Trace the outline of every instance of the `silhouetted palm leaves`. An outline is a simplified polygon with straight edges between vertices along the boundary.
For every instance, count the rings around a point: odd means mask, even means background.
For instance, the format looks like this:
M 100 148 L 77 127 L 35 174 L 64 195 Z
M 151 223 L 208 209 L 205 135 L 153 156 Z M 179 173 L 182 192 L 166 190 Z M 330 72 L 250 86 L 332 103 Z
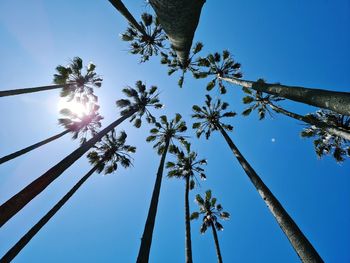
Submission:
M 307 125 L 307 127 L 301 132 L 301 136 L 306 138 L 315 137 L 314 144 L 316 154 L 320 158 L 325 155 L 330 154 L 334 157 L 337 162 L 343 162 L 346 156 L 350 157 L 350 141 L 338 136 L 329 133 L 323 129 L 319 128 L 314 125 Z M 329 111 L 320 110 L 314 113 L 307 115 L 308 118 L 313 119 L 317 121 L 321 121 L 348 131 L 350 131 L 350 116 L 346 116 Z
M 130 54 L 137 54 L 141 55 L 141 62 L 148 61 L 150 56 L 156 55 L 164 49 L 164 42 L 167 38 L 161 27 L 157 18 L 147 13 L 143 13 L 141 16 L 142 21 L 139 24 L 142 28 L 146 35 L 141 32 L 130 23 L 125 33 L 121 34 L 122 40 L 130 42 Z

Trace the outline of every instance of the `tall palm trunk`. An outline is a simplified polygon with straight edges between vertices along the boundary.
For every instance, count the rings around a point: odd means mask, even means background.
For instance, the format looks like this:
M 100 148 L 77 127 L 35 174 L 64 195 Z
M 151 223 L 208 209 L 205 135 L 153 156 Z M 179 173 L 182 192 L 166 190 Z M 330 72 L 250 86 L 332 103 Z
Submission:
M 2 226 L 28 203 L 44 190 L 48 186 L 76 161 L 82 156 L 93 146 L 104 137 L 107 133 L 111 131 L 117 126 L 136 112 L 137 112 L 137 108 L 112 123 L 74 151 L 38 178 L 28 185 L 23 189 L 0 206 L 0 227 Z
M 315 121 L 305 116 L 300 115 L 286 110 L 280 107 L 275 105 L 272 103 L 268 103 L 268 104 L 272 109 L 278 113 L 281 113 L 285 115 L 300 121 L 310 124 L 310 125 L 314 125 L 319 128 L 323 129 L 329 133 L 343 138 L 347 140 L 350 140 L 350 131 L 347 131 L 339 127 L 327 124 L 327 123 L 320 121 Z
M 58 201 L 53 208 L 49 211 L 19 240 L 0 260 L 0 262 L 9 262 L 13 260 L 30 241 L 45 225 L 63 206 L 74 194 L 91 175 L 96 171 L 99 166 L 105 160 L 102 160 L 89 171 L 84 177 L 79 180 L 77 184 L 75 184 L 63 198 Z
M 222 259 L 219 243 L 217 234 L 214 223 L 212 222 L 211 221 L 211 226 L 213 233 L 213 235 L 215 243 L 216 251 L 218 259 L 218 263 L 222 263 L 223 262 Z
M 186 237 L 186 245 L 185 249 L 186 255 L 186 263 L 192 263 L 192 255 L 191 236 L 190 217 L 189 200 L 190 176 L 186 176 L 185 195 L 185 223 L 186 229 L 185 233 Z
M 130 24 L 132 24 L 143 36 L 147 37 L 148 35 L 145 31 L 136 20 L 128 10 L 125 6 L 122 1 L 118 0 L 109 0 L 110 3 L 126 18 Z
M 4 163 L 8 161 L 18 157 L 22 155 L 40 147 L 57 139 L 70 132 L 70 130 L 66 130 L 62 132 L 47 139 L 40 142 L 34 144 L 25 148 L 10 154 L 0 158 L 0 164 Z
M 53 85 L 42 86 L 29 88 L 19 89 L 10 90 L 0 91 L 0 97 L 10 96 L 22 94 L 38 92 L 42 91 L 58 89 L 59 89 L 64 87 L 68 85 L 56 84 L 51 84 Z
M 185 66 L 188 62 L 189 53 L 192 43 L 193 39 L 199 20 L 202 7 L 206 0 L 151 0 L 149 1 L 157 15 L 159 21 L 170 40 L 173 48 L 176 52 L 179 59 L 182 65 Z
M 294 249 L 302 261 L 302 262 L 319 263 L 324 261 L 322 259 L 312 245 L 304 235 L 297 225 L 289 215 L 277 199 L 263 182 L 248 162 L 240 152 L 231 139 L 222 127 L 218 125 L 219 129 L 233 153 L 239 162 L 253 184 L 271 212 L 277 221 L 279 225 L 288 238 Z
M 271 84 L 258 81 L 253 81 L 243 80 L 235 78 L 225 78 L 217 76 L 222 80 L 244 87 L 248 88 L 252 88 L 254 90 L 274 95 L 295 101 L 311 105 L 317 107 L 328 109 L 345 115 L 350 115 L 350 92 L 340 92 L 327 90 L 306 88 L 302 87 L 281 85 L 282 84 Z
M 156 177 L 156 179 L 153 191 L 150 205 L 145 226 L 141 240 L 141 243 L 137 259 L 137 263 L 149 263 L 149 257 L 152 240 L 153 232 L 157 211 L 158 202 L 159 198 L 160 192 L 165 161 L 169 146 L 170 142 L 170 138 L 167 139 L 165 146 L 164 151 L 161 158 Z

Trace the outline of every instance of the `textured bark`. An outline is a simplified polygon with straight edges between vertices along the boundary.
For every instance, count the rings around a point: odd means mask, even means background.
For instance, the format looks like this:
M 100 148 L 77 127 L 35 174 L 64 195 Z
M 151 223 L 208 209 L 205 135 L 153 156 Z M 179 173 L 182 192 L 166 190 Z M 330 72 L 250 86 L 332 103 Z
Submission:
M 172 45 L 182 65 L 186 65 L 188 62 L 189 53 L 192 43 L 195 31 L 197 27 L 199 20 L 202 7 L 206 0 L 151 0 L 149 1 L 156 13 L 158 18 Z
M 340 92 L 328 90 L 306 88 L 302 87 L 281 85 L 282 84 L 271 84 L 257 81 L 257 82 L 232 78 L 226 78 L 218 77 L 223 80 L 243 87 L 250 88 L 254 89 L 254 90 L 274 95 L 313 106 L 331 110 L 338 113 L 346 115 L 350 115 L 350 92 Z
M 305 236 L 277 199 L 263 182 L 253 169 L 248 162 L 240 152 L 223 128 L 219 125 L 219 129 L 229 146 L 235 156 L 262 198 L 272 214 L 275 218 L 279 225 L 282 230 L 286 235 L 302 262 L 315 263 L 320 263 L 324 261 L 322 259 L 312 245 Z
M 0 262 L 9 262 L 13 260 L 30 241 L 45 225 L 63 206 L 74 194 L 91 175 L 96 171 L 98 167 L 103 161 L 101 161 L 90 170 L 84 177 L 79 180 L 77 184 L 73 186 L 65 196 L 56 203 L 54 207 L 45 214 L 27 233 L 0 259 Z
M 22 155 L 40 147 L 57 139 L 70 132 L 69 130 L 66 130 L 62 132 L 47 139 L 32 145 L 20 150 L 5 156 L 0 158 L 0 164 L 4 163 L 8 161 L 18 157 Z
M 217 234 L 214 223 L 212 222 L 211 221 L 211 226 L 212 230 L 215 243 L 216 251 L 218 259 L 218 263 L 222 263 L 223 262 L 222 259 L 219 243 Z
M 136 20 L 128 10 L 122 2 L 123 1 L 117 0 L 109 0 L 110 3 L 126 18 L 130 24 L 132 24 L 139 32 L 145 36 L 148 36 L 146 32 L 145 31 Z
M 192 263 L 192 255 L 191 236 L 190 218 L 189 199 L 189 191 L 190 177 L 188 176 L 186 176 L 185 195 L 185 225 L 186 229 L 185 234 L 185 247 L 186 259 L 186 263 Z
M 104 137 L 107 133 L 111 131 L 117 126 L 136 112 L 138 110 L 134 110 L 134 111 L 118 119 L 101 131 L 96 135 L 66 157 L 38 178 L 28 185 L 23 189 L 0 206 L 0 227 L 2 226 L 28 203 L 38 195 L 56 179 L 67 169 L 76 161 L 82 156 L 93 146 Z
M 66 85 L 56 84 L 52 84 L 54 85 L 42 86 L 29 88 L 19 89 L 10 90 L 0 91 L 0 97 L 10 96 L 23 94 L 30 93 L 38 92 L 42 91 L 51 90 L 62 88 Z
M 141 243 L 137 259 L 137 263 L 149 263 L 149 257 L 152 240 L 154 226 L 157 212 L 157 208 L 159 199 L 160 192 L 165 161 L 170 142 L 170 138 L 168 138 L 165 145 L 164 151 L 161 158 L 156 177 L 156 179 L 153 191 L 150 205 L 145 226 L 141 240 Z
M 283 114 L 290 117 L 317 127 L 326 131 L 327 133 L 341 137 L 347 140 L 350 140 L 350 131 L 347 131 L 341 128 L 335 126 L 329 125 L 327 123 L 320 121 L 313 121 L 306 117 L 286 110 L 271 103 L 269 103 L 269 106 L 275 111 Z

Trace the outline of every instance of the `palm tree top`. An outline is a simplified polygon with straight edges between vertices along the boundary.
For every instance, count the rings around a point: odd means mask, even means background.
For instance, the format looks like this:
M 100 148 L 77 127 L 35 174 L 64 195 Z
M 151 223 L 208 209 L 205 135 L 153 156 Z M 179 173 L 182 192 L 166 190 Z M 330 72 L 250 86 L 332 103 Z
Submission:
M 124 88 L 122 91 L 129 99 L 121 99 L 116 101 L 116 106 L 122 109 L 121 114 L 123 117 L 131 112 L 137 112 L 130 118 L 130 122 L 133 122 L 135 127 L 139 128 L 142 123 L 141 119 L 145 113 L 146 117 L 146 121 L 149 123 L 155 123 L 155 118 L 150 112 L 147 108 L 152 107 L 159 109 L 163 107 L 158 98 L 159 94 L 157 91 L 158 90 L 156 86 L 152 86 L 147 90 L 145 85 L 140 80 L 135 83 L 135 88 L 129 87 Z
M 301 133 L 301 136 L 306 138 L 315 137 L 314 144 L 315 151 L 318 157 L 320 158 L 328 154 L 332 154 L 336 161 L 340 163 L 344 161 L 346 157 L 350 157 L 350 141 L 338 136 L 329 133 L 325 130 L 317 127 L 314 125 L 307 124 Z M 320 110 L 315 113 L 309 114 L 305 116 L 315 121 L 320 121 L 344 130 L 350 131 L 350 116 L 343 115 L 330 111 L 324 110 Z
M 211 190 L 207 190 L 203 199 L 201 195 L 197 194 L 195 199 L 199 207 L 199 212 L 193 212 L 191 215 L 191 220 L 196 219 L 198 219 L 199 215 L 203 215 L 203 222 L 201 226 L 200 231 L 202 234 L 206 232 L 207 228 L 211 226 L 211 224 L 214 224 L 215 228 L 220 231 L 224 230 L 223 229 L 223 226 L 218 222 L 218 218 L 225 220 L 227 220 L 230 218 L 230 214 L 227 212 L 223 211 L 222 212 L 223 208 L 221 204 L 217 204 L 217 200 L 214 196 L 213 198 L 212 195 Z
M 86 103 L 89 101 L 97 102 L 97 98 L 94 94 L 94 88 L 98 88 L 102 86 L 102 82 L 103 80 L 95 71 L 96 66 L 92 63 L 89 63 L 85 71 L 87 72 L 83 75 L 83 60 L 79 57 L 74 57 L 68 65 L 64 66 L 60 65 L 55 68 L 57 72 L 54 76 L 53 82 L 56 84 L 65 85 L 62 89 L 61 94 L 62 97 L 67 97 L 68 95 L 68 100 L 73 100 L 74 98 L 79 102 Z
M 77 114 L 73 112 L 67 108 L 61 110 L 60 113 L 66 117 L 58 119 L 60 125 L 61 125 L 66 129 L 72 132 L 73 134 L 72 138 L 76 140 L 79 136 L 81 145 L 86 142 L 89 135 L 92 137 L 97 134 L 102 125 L 101 126 L 101 121 L 103 118 L 98 111 L 100 107 L 94 103 L 88 103 L 90 104 L 83 106 L 88 109 L 87 113 L 83 113 L 82 115 Z
M 136 28 L 130 23 L 129 26 L 125 32 L 121 36 L 122 40 L 130 42 L 130 54 L 141 54 L 141 62 L 147 61 L 151 56 L 156 55 L 165 48 L 164 46 L 164 42 L 167 38 L 157 18 L 147 13 L 143 13 L 141 16 L 141 20 L 139 24 L 144 31 L 148 35 L 145 35 Z
M 232 125 L 225 124 L 220 120 L 223 118 L 236 116 L 236 113 L 232 111 L 226 111 L 229 105 L 227 102 L 222 102 L 219 98 L 213 102 L 211 95 L 206 95 L 205 106 L 199 107 L 198 105 L 194 105 L 192 109 L 194 113 L 191 117 L 199 120 L 199 122 L 193 123 L 193 129 L 196 129 L 196 134 L 199 139 L 204 132 L 207 140 L 213 131 L 218 130 L 220 126 L 225 130 L 232 131 L 233 127 Z
M 211 76 L 215 77 L 207 84 L 207 90 L 210 91 L 218 84 L 220 92 L 223 94 L 226 93 L 226 88 L 220 78 L 242 78 L 242 73 L 240 72 L 241 64 L 237 62 L 235 62 L 232 56 L 228 50 L 224 50 L 221 54 L 217 52 L 210 54 L 204 58 L 199 58 L 197 64 L 202 68 L 200 73 L 203 77 L 207 75 L 207 76 Z
M 91 164 L 95 165 L 100 164 L 97 170 L 100 174 L 103 170 L 105 174 L 111 174 L 117 170 L 119 164 L 126 168 L 132 165 L 132 158 L 130 154 L 136 152 L 136 147 L 125 144 L 127 135 L 124 131 L 120 132 L 119 136 L 116 136 L 114 129 L 113 131 L 104 136 L 101 141 L 96 144 L 93 151 L 89 152 L 87 156 Z
M 198 154 L 191 150 L 191 144 L 186 141 L 182 143 L 185 147 L 185 152 L 181 150 L 177 149 L 174 153 L 176 157 L 176 162 L 167 162 L 166 167 L 169 169 L 168 173 L 168 177 L 171 178 L 175 177 L 176 178 L 181 178 L 185 179 L 189 176 L 191 178 L 190 185 L 190 189 L 193 189 L 195 185 L 194 179 L 196 179 L 195 175 L 198 174 L 202 180 L 206 180 L 206 176 L 204 170 L 201 166 L 206 165 L 207 163 L 206 159 L 198 159 Z
M 182 120 L 182 116 L 178 113 L 176 113 L 174 118 L 169 121 L 165 115 L 160 116 L 160 121 L 154 123 L 155 127 L 150 130 L 151 135 L 147 137 L 146 141 L 151 142 L 157 140 L 157 142 L 152 147 L 158 150 L 158 154 L 162 154 L 164 151 L 167 142 L 169 141 L 170 145 L 170 149 L 172 152 L 176 149 L 174 146 L 174 140 L 178 140 L 181 142 L 185 141 L 185 136 L 180 134 L 186 131 L 187 127 L 185 121 Z

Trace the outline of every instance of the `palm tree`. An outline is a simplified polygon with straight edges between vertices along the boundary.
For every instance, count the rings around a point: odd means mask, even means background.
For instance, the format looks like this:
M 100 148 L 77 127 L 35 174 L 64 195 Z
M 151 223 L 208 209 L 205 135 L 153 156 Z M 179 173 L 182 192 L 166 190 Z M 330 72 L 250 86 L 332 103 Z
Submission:
M 36 149 L 57 139 L 68 133 L 73 133 L 72 139 L 80 138 L 81 144 L 85 143 L 87 139 L 91 134 L 91 138 L 92 137 L 97 134 L 98 129 L 101 127 L 101 120 L 104 118 L 98 114 L 99 105 L 93 104 L 89 107 L 90 109 L 88 114 L 84 114 L 81 116 L 72 112 L 71 110 L 67 109 L 62 109 L 60 113 L 67 117 L 59 119 L 59 124 L 65 127 L 64 131 L 51 137 L 27 147 L 20 150 L 7 155 L 0 158 L 0 164 L 7 162 L 31 151 Z
M 239 70 L 240 64 L 238 63 L 232 63 L 233 59 L 228 51 L 224 51 L 222 58 L 217 56 L 218 53 L 208 55 L 207 57 L 201 59 L 201 66 L 205 69 L 202 73 L 214 76 L 214 80 L 207 87 L 208 91 L 215 86 L 215 80 L 225 81 L 242 87 L 244 89 L 253 89 L 253 90 L 266 93 L 291 100 L 334 111 L 346 115 L 350 115 L 350 92 L 340 92 L 334 91 L 293 86 L 288 86 L 277 83 L 267 83 L 261 79 L 257 81 L 244 80 L 240 79 L 243 75 L 239 72 L 236 76 L 235 70 Z M 226 70 L 222 70 L 222 64 Z M 231 69 L 234 71 L 229 71 L 226 69 Z M 213 60 L 212 57 L 217 58 Z
M 148 61 L 150 56 L 157 55 L 160 51 L 164 49 L 164 42 L 167 38 L 162 29 L 157 18 L 155 18 L 150 14 L 144 12 L 141 16 L 142 22 L 141 20 L 140 25 L 147 34 L 146 36 L 131 24 L 127 29 L 121 36 L 122 40 L 130 42 L 130 54 L 141 54 L 141 62 Z
M 208 227 L 212 228 L 218 260 L 219 263 L 223 263 L 218 239 L 216 230 L 221 231 L 223 230 L 223 226 L 217 221 L 218 217 L 224 220 L 228 220 L 230 217 L 230 213 L 222 211 L 223 209 L 221 205 L 216 203 L 217 199 L 212 196 L 211 190 L 206 190 L 204 200 L 198 193 L 196 196 L 196 201 L 199 206 L 200 212 L 193 212 L 191 216 L 191 220 L 198 219 L 199 215 L 203 215 L 203 222 L 201 226 L 200 231 L 203 235 L 205 233 Z
M 313 118 L 314 115 L 308 115 L 304 116 L 288 111 L 281 107 L 273 103 L 283 100 L 283 98 L 280 98 L 274 95 L 264 95 L 262 92 L 256 91 L 254 95 L 250 90 L 245 90 L 249 94 L 243 98 L 243 103 L 250 106 L 242 112 L 243 116 L 248 116 L 253 110 L 257 109 L 258 111 L 260 120 L 265 118 L 266 112 L 273 116 L 269 109 L 270 108 L 276 112 L 300 121 L 323 130 L 327 133 L 333 136 L 338 136 L 346 140 L 350 140 L 350 128 L 343 125 L 339 125 L 339 123 L 330 122 L 326 122 L 326 119 L 322 120 L 318 118 Z M 335 115 L 341 115 L 333 113 Z M 331 114 L 331 112 L 328 113 Z
M 346 155 L 350 158 L 350 139 L 342 137 L 316 126 L 310 123 L 301 133 L 301 136 L 306 138 L 315 137 L 314 144 L 315 152 L 320 159 L 323 155 L 332 154 L 336 161 L 340 163 L 344 161 Z M 349 131 L 350 129 L 350 117 L 334 113 L 330 111 L 324 111 L 320 110 L 315 113 L 307 115 L 308 118 L 317 121 L 324 122 L 328 123 L 333 126 L 342 128 Z
M 200 166 L 207 163 L 205 159 L 197 160 L 197 153 L 190 150 L 191 144 L 187 142 L 185 142 L 186 153 L 180 150 L 176 151 L 176 163 L 172 162 L 167 162 L 166 166 L 169 170 L 168 175 L 169 178 L 176 178 L 185 179 L 185 235 L 186 237 L 185 242 L 186 262 L 191 263 L 192 261 L 191 231 L 190 224 L 190 219 L 189 196 L 189 191 L 193 189 L 195 185 L 195 175 L 199 174 L 201 179 L 206 179 L 206 175 L 204 173 L 204 169 Z
M 187 63 L 190 49 L 192 45 L 192 41 L 194 36 L 195 31 L 197 27 L 202 7 L 206 1 L 204 0 L 149 0 L 149 2 L 153 8 L 159 20 L 171 43 L 173 48 L 176 52 L 179 59 L 180 63 L 184 65 Z
M 137 259 L 137 263 L 146 263 L 149 261 L 149 257 L 152 240 L 153 232 L 157 211 L 158 202 L 160 193 L 163 171 L 165 163 L 166 155 L 168 151 L 174 149 L 174 140 L 184 141 L 184 137 L 180 134 L 187 130 L 186 124 L 182 119 L 181 115 L 177 113 L 175 116 L 175 118 L 168 122 L 167 117 L 164 115 L 160 117 L 160 122 L 155 122 L 155 128 L 150 130 L 151 135 L 146 139 L 148 142 L 157 141 L 154 145 L 153 148 L 157 149 L 158 154 L 161 155 L 161 158 L 156 177 L 156 179 L 153 191 L 150 205 L 141 241 L 141 243 Z
M 232 117 L 236 115 L 234 112 L 223 112 L 228 108 L 228 103 L 223 103 L 219 100 L 213 103 L 212 102 L 212 98 L 208 95 L 206 95 L 206 105 L 202 107 L 196 105 L 192 107 L 194 112 L 192 116 L 200 121 L 193 124 L 193 128 L 197 129 L 196 134 L 198 138 L 204 133 L 205 133 L 207 140 L 213 131 L 220 131 L 230 148 L 251 181 L 277 221 L 279 225 L 291 243 L 293 247 L 303 262 L 323 262 L 323 261 L 314 248 L 302 232 L 277 199 L 263 182 L 255 171 L 244 157 L 226 132 L 234 128 L 230 125 L 224 124 L 220 119 L 227 117 Z
M 141 126 L 141 116 L 146 115 L 147 122 L 151 122 L 155 119 L 147 108 L 150 107 L 160 108 L 163 106 L 159 102 L 157 91 L 157 87 L 153 86 L 148 90 L 146 90 L 146 86 L 140 81 L 136 81 L 136 89 L 129 87 L 123 89 L 123 93 L 131 99 L 121 99 L 116 102 L 118 107 L 123 108 L 121 112 L 121 117 L 116 120 L 79 147 L 38 178 L 28 185 L 23 189 L 0 206 L 0 227 L 5 224 L 8 220 L 18 212 L 28 203 L 38 195 L 76 161 L 107 134 L 124 121 L 129 118 L 137 128 Z
M 119 162 L 125 169 L 132 164 L 130 154 L 135 152 L 136 148 L 125 144 L 126 138 L 127 136 L 125 132 L 121 132 L 117 138 L 115 135 L 114 129 L 112 132 L 108 134 L 94 147 L 96 151 L 91 151 L 88 155 L 91 164 L 94 165 L 92 169 L 73 186 L 63 198 L 58 201 L 53 208 L 42 217 L 1 259 L 0 262 L 9 262 L 15 258 L 16 256 L 30 241 L 63 206 L 75 193 L 92 174 L 96 171 L 100 174 L 103 170 L 105 174 L 110 174 L 117 170 Z
M 86 74 L 82 74 L 83 64 L 82 59 L 76 56 L 67 67 L 60 65 L 55 68 L 57 72 L 54 76 L 54 80 L 52 81 L 56 84 L 51 85 L 36 87 L 10 90 L 0 91 L 0 97 L 16 95 L 44 91 L 46 90 L 61 89 L 61 97 L 68 97 L 69 101 L 75 98 L 78 102 L 82 102 L 84 104 L 90 101 L 97 102 L 97 97 L 93 93 L 94 88 L 99 88 L 102 84 L 102 78 L 96 74 L 95 70 L 96 66 L 91 63 L 87 66 L 86 70 Z

